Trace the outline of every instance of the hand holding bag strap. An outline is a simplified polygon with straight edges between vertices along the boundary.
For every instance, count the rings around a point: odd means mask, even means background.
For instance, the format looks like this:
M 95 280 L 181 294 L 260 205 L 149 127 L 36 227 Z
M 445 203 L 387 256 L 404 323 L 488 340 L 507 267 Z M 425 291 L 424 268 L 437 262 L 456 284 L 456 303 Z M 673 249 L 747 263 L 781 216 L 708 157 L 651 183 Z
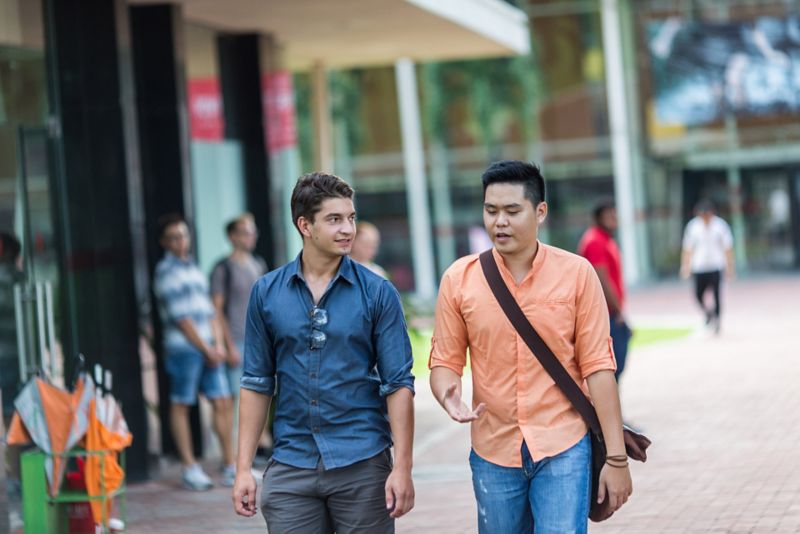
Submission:
M 526 317 L 505 283 L 498 268 L 491 249 L 480 254 L 480 263 L 488 283 L 496 299 L 515 329 L 547 372 L 581 416 L 592 431 L 598 437 L 602 436 L 602 430 L 594 407 L 575 381 L 569 374 Z

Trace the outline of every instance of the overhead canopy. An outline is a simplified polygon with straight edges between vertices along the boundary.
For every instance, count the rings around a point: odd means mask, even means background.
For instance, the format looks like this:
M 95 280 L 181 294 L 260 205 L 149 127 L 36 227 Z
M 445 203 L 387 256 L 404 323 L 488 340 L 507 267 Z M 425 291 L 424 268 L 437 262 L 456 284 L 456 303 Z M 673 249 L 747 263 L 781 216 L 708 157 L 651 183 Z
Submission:
M 526 14 L 502 0 L 225 0 L 175 0 L 182 5 L 185 19 L 223 31 L 270 33 L 285 50 L 285 62 L 289 68 L 302 70 L 319 61 L 332 68 L 340 68 L 392 64 L 400 57 L 408 57 L 416 61 L 445 60 L 524 54 L 530 49 Z M 163 0 L 129 0 L 134 4 L 163 3 Z

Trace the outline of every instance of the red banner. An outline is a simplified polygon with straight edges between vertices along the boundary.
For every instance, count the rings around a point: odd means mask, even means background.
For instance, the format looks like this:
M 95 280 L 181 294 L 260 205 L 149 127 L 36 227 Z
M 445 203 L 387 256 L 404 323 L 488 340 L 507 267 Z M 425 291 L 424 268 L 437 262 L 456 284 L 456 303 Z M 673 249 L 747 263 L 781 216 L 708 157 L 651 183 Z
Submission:
M 262 78 L 262 103 L 265 120 L 265 130 L 267 134 L 267 147 L 270 153 L 297 146 L 296 114 L 292 74 L 288 71 L 278 71 L 268 74 L 264 74 Z
M 190 122 L 190 136 L 192 140 L 211 141 L 221 141 L 224 136 L 224 126 L 222 98 L 219 80 L 215 78 L 196 78 L 188 81 L 188 102 Z

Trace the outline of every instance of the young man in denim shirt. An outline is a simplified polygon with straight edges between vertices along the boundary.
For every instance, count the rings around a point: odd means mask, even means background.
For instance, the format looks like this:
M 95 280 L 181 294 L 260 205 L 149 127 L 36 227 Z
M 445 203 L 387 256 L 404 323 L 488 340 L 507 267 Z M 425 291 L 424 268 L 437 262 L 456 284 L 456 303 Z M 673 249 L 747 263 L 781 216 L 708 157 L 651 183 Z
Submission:
M 320 172 L 301 176 L 294 189 L 291 204 L 292 218 L 303 239 L 303 250 L 294 261 L 262 277 L 252 291 L 247 317 L 243 377 L 241 381 L 237 470 L 233 496 L 235 511 L 242 516 L 256 515 L 256 482 L 251 472 L 252 460 L 277 385 L 279 390 L 273 430 L 274 454 L 265 472 L 261 507 L 270 533 L 303 532 L 347 534 L 357 532 L 394 533 L 394 520 L 414 507 L 414 491 L 411 476 L 413 429 L 413 396 L 412 355 L 399 295 L 389 282 L 348 258 L 356 231 L 352 188 L 338 177 Z M 394 461 L 389 449 L 394 444 Z

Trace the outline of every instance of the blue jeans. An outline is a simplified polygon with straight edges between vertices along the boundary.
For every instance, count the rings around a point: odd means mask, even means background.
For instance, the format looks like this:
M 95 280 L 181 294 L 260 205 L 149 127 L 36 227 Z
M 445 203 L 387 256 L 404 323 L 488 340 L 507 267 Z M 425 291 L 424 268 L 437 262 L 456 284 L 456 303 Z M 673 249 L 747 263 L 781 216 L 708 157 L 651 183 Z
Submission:
M 620 323 L 614 315 L 610 316 L 610 334 L 612 341 L 617 367 L 615 377 L 618 381 L 624 371 L 629 343 L 632 336 L 632 332 L 629 326 L 625 322 Z
M 228 383 L 231 394 L 234 399 L 238 399 L 240 390 L 240 380 L 243 374 L 244 343 L 245 342 L 236 343 L 240 356 L 242 359 L 237 366 L 233 367 L 226 364 L 225 366 Z
M 171 352 L 167 350 L 165 361 L 165 367 L 170 380 L 170 401 L 175 404 L 196 405 L 198 392 L 202 393 L 209 400 L 231 396 L 225 371 L 225 365 L 221 364 L 215 367 L 207 367 L 203 356 L 199 351 L 190 349 Z
M 524 441 L 521 448 L 522 468 L 512 468 L 496 465 L 481 458 L 473 450 L 469 455 L 478 510 L 479 534 L 526 534 L 534 532 L 534 523 L 536 534 L 551 534 L 586 533 L 588 528 L 588 517 L 591 486 L 591 444 L 588 435 L 569 449 L 557 455 L 534 462 Z

